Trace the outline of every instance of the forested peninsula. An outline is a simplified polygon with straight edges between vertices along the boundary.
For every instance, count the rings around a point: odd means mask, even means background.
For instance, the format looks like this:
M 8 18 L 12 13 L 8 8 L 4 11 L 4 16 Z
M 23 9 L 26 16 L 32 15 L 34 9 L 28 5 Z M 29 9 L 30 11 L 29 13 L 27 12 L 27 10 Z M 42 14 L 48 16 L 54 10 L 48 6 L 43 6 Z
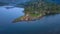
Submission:
M 38 19 L 41 19 L 43 16 L 55 14 L 59 14 L 60 12 L 60 4 L 53 3 L 51 2 L 47 2 L 47 0 L 32 0 L 28 2 L 27 2 L 24 4 L 16 4 L 19 6 L 24 6 L 24 11 L 22 11 L 26 14 L 25 15 L 15 19 L 13 22 L 14 22 L 27 21 L 34 21 Z

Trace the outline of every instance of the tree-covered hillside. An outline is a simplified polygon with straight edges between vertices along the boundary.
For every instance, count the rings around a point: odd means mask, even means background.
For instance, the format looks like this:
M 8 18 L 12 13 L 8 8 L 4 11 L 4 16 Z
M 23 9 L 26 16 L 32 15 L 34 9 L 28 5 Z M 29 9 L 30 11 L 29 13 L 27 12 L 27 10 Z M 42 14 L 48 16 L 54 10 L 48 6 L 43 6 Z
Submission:
M 38 19 L 46 15 L 55 14 L 60 13 L 60 4 L 53 3 L 49 2 L 46 1 L 48 0 L 32 0 L 23 4 L 18 4 L 20 7 L 20 5 L 24 6 L 24 11 L 25 15 L 14 20 L 14 22 L 25 21 L 37 20 Z
M 60 5 L 59 5 L 55 3 L 47 2 L 47 0 L 43 1 L 45 0 L 36 0 L 28 2 L 27 1 L 27 5 L 26 3 L 24 9 L 25 7 L 25 11 L 23 12 L 50 12 L 57 13 L 58 12 L 59 14 L 60 10 Z

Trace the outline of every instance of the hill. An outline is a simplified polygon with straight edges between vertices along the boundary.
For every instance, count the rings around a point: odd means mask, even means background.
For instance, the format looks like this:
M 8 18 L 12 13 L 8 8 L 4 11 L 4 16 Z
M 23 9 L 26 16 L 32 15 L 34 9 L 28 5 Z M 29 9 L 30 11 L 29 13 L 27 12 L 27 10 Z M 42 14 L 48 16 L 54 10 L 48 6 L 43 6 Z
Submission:
M 25 21 L 37 20 L 38 19 L 42 17 L 42 16 L 54 14 L 59 14 L 60 12 L 60 4 L 49 2 L 46 0 L 32 0 L 28 2 L 24 3 L 26 4 L 21 4 L 24 5 L 25 10 L 24 11 L 25 15 L 14 20 L 16 21 L 13 22 Z

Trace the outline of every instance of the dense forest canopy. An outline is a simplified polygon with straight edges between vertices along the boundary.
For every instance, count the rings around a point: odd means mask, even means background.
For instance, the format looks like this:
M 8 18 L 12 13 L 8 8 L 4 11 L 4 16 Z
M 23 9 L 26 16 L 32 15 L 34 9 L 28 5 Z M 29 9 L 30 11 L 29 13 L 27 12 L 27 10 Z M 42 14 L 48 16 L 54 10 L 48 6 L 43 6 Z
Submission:
M 39 19 L 44 16 L 54 14 L 60 13 L 60 4 L 55 3 L 53 2 L 49 2 L 46 0 L 32 0 L 30 1 L 25 3 L 19 4 L 17 4 L 17 7 L 22 7 L 20 6 L 24 7 L 24 11 L 25 15 L 19 18 L 15 19 L 14 23 L 15 22 L 18 22 L 23 20 L 24 21 L 36 20 Z
M 33 0 L 28 2 L 26 2 L 28 3 L 23 6 L 25 6 L 24 9 L 25 7 L 25 12 L 30 12 L 28 11 L 33 12 L 37 12 L 35 11 L 40 12 L 45 12 L 50 11 L 48 12 L 53 12 L 57 13 L 58 12 L 59 14 L 60 10 L 60 5 L 55 3 L 47 2 L 47 0 Z

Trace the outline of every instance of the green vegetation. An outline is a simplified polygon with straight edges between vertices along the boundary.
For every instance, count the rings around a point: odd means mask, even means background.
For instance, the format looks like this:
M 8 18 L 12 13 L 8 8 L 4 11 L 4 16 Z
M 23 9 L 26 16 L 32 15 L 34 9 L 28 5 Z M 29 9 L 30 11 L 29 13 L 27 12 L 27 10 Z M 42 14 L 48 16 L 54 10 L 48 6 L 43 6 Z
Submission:
M 25 11 L 24 9 L 25 13 L 28 12 L 36 12 L 34 11 L 41 13 L 50 11 L 48 12 L 52 13 L 60 13 L 60 5 L 59 5 L 55 3 L 47 2 L 40 0 L 31 1 L 33 0 L 29 1 L 31 2 L 27 2 L 27 4 L 25 6 Z
M 31 15 L 30 13 L 30 16 L 35 17 L 40 15 L 41 14 L 36 14 L 32 13 Z
M 56 4 L 56 3 L 49 2 L 46 0 L 31 0 L 31 1 L 21 4 L 17 4 L 18 6 L 22 6 L 26 9 L 24 10 L 25 14 L 27 12 L 37 12 L 42 13 L 44 12 L 48 13 L 46 12 L 55 13 L 60 13 L 60 4 Z
M 30 15 L 31 16 L 36 17 L 40 15 L 41 13 L 41 15 L 48 14 L 53 14 L 60 13 L 60 5 L 59 5 L 55 3 L 47 2 L 47 0 L 46 1 L 42 0 L 31 0 L 31 1 L 26 3 L 26 5 L 24 5 L 25 7 L 24 6 L 25 10 L 24 9 L 25 14 L 29 13 Z M 37 13 L 37 14 L 36 15 L 36 13 Z
M 60 13 L 60 5 L 55 3 L 47 2 L 47 0 L 32 0 L 28 2 L 27 1 L 25 5 L 25 3 L 21 5 L 24 6 L 25 10 L 24 9 L 25 16 L 21 17 L 15 20 L 20 21 L 22 17 L 23 20 L 27 20 L 25 19 L 29 20 L 38 19 L 43 16 L 46 15 L 55 14 Z M 29 17 L 26 16 L 27 14 L 28 16 Z M 19 5 L 19 4 L 18 3 L 18 5 Z M 24 19 L 24 17 L 25 17 L 25 18 Z
M 15 21 L 12 22 L 17 22 L 21 21 L 21 19 L 25 16 L 20 16 L 22 17 L 19 17 L 13 20 Z

